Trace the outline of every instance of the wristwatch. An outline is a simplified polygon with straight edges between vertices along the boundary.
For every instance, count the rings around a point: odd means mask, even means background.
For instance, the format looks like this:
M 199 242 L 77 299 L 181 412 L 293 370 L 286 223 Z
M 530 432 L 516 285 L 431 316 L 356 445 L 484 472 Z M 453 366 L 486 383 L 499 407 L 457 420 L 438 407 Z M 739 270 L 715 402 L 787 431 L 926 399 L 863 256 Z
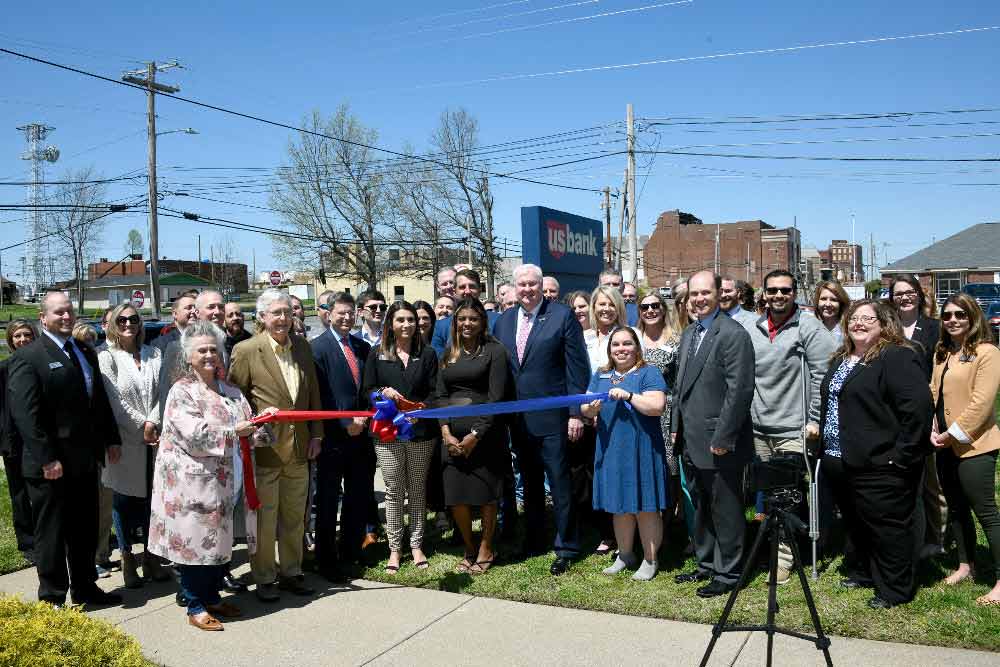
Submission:
M 471 431 L 470 429 L 470 433 L 478 442 L 479 436 L 478 432 L 474 429 L 472 429 Z
M 628 397 L 626 400 L 627 402 L 631 403 L 634 394 L 632 393 L 634 392 L 629 392 Z

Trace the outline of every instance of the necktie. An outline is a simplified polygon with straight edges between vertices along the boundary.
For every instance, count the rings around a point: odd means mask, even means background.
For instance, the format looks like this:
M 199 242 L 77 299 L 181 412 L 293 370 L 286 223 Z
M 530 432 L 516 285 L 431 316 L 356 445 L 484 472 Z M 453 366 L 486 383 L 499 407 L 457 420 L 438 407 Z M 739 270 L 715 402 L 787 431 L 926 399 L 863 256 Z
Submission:
M 701 341 L 701 336 L 704 329 L 700 321 L 696 323 L 688 353 L 687 363 L 690 363 L 696 355 Z
M 519 363 L 523 362 L 523 360 L 526 344 L 530 331 L 531 315 L 527 312 L 523 312 L 523 318 L 519 326 L 516 341 L 517 352 Z
M 63 347 L 64 352 L 69 356 L 69 358 L 78 371 L 83 372 L 80 362 L 76 355 L 72 342 L 68 338 Z
M 356 357 L 350 345 L 348 338 L 345 335 L 341 340 L 344 355 L 351 372 L 356 387 L 360 385 L 360 373 Z

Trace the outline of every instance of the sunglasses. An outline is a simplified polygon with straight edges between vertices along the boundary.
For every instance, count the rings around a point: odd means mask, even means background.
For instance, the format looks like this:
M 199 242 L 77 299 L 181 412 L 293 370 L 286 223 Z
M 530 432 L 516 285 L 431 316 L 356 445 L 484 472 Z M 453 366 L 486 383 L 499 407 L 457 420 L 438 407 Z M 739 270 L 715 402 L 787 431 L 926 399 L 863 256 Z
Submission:
M 942 321 L 950 321 L 954 315 L 955 320 L 963 321 L 968 320 L 968 315 L 965 311 L 961 310 L 955 311 L 946 311 L 942 313 L 941 318 Z
M 385 303 L 381 304 L 370 304 L 363 307 L 373 313 L 379 312 L 383 313 L 387 311 L 388 307 Z
M 779 292 L 784 295 L 789 295 L 793 293 L 794 289 L 790 287 L 766 287 L 765 290 L 766 294 L 772 296 L 778 294 Z
M 138 315 L 128 316 L 129 317 L 120 316 L 116 318 L 116 323 L 118 327 L 123 327 L 128 324 L 137 325 L 142 321 Z
M 660 310 L 660 303 L 649 303 L 639 304 L 639 310 L 641 311 L 656 310 Z
M 898 291 L 893 294 L 893 299 L 898 301 L 905 299 L 916 299 L 917 295 L 916 291 L 912 290 L 907 291 Z

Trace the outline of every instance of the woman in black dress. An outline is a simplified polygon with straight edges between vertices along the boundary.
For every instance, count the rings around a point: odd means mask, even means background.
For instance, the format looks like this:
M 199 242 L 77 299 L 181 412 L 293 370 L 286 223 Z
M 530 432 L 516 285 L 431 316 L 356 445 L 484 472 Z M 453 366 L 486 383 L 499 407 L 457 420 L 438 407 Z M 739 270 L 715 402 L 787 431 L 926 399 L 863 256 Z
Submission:
M 506 431 L 503 420 L 492 416 L 475 416 L 440 420 L 442 435 L 442 455 L 445 502 L 450 508 L 465 545 L 465 557 L 456 569 L 461 573 L 480 574 L 489 569 L 494 559 L 492 542 L 496 526 L 498 501 L 501 497 L 505 471 L 509 469 Z M 475 404 L 491 403 L 504 400 L 507 382 L 508 362 L 506 349 L 487 332 L 487 313 L 477 299 L 465 299 L 458 304 L 451 323 L 451 341 L 442 359 L 437 379 L 438 398 L 468 398 Z M 481 542 L 477 547 L 473 540 L 472 527 L 472 510 L 479 507 L 482 520 Z

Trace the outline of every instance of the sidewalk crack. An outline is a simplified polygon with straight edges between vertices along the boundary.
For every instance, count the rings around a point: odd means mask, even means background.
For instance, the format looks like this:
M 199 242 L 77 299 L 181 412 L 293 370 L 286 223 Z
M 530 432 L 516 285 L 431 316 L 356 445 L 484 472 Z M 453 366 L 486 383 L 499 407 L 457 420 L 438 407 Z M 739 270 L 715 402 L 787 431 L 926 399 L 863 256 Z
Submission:
M 476 599 L 473 595 L 453 608 L 434 618 L 425 624 L 369 659 L 359 664 L 359 667 L 363 667 L 370 664 L 379 658 L 385 655 L 427 629 Z

